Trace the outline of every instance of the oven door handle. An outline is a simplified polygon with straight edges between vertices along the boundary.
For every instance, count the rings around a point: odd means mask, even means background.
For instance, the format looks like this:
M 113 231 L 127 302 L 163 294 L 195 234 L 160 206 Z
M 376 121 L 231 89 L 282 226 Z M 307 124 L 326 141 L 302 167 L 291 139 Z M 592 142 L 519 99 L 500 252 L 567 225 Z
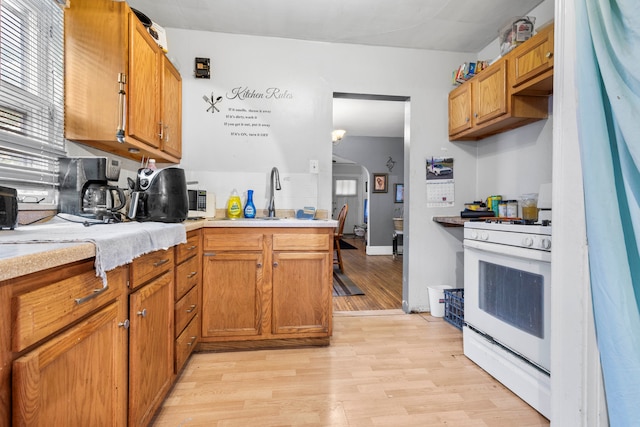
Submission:
M 517 247 L 507 245 L 484 242 L 467 239 L 463 240 L 463 247 L 466 249 L 474 249 L 480 251 L 502 255 L 544 262 L 551 262 L 551 253 L 547 251 Z

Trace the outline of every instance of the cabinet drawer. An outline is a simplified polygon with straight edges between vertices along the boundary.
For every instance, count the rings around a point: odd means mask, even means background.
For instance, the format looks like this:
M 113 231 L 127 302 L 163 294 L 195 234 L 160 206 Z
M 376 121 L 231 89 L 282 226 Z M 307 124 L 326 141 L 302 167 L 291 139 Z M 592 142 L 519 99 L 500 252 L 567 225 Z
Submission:
M 131 264 L 131 288 L 133 289 L 173 267 L 174 263 L 174 249 L 173 247 L 167 250 L 160 250 L 142 256 L 133 260 Z
M 12 350 L 18 352 L 65 327 L 119 296 L 122 291 L 122 285 L 126 280 L 127 268 L 118 268 L 108 273 L 108 283 L 111 285 L 105 288 L 101 279 L 95 276 L 95 271 L 91 270 L 50 284 L 25 293 L 14 296 L 12 304 L 14 323 L 12 333 Z
M 288 250 L 303 251 L 330 251 L 333 235 L 325 234 L 291 234 L 279 233 L 273 235 L 273 250 L 276 251 Z
M 198 250 L 200 245 L 200 234 L 196 234 L 189 237 L 188 238 L 186 243 L 176 246 L 176 263 L 179 264 L 183 262 L 190 257 L 198 254 Z
M 199 283 L 201 275 L 201 261 L 200 257 L 193 257 L 186 262 L 180 265 L 176 269 L 176 284 L 175 301 L 179 300 L 186 292 L 194 286 Z
M 196 286 L 191 289 L 186 295 L 175 304 L 175 333 L 177 337 L 189 322 L 196 314 L 198 310 L 198 287 Z
M 242 230 L 225 229 L 223 230 L 208 230 L 204 236 L 204 251 L 210 251 L 214 250 L 221 251 L 261 251 L 263 248 L 263 233 L 257 232 L 246 232 Z
M 175 371 L 176 373 L 180 371 L 197 343 L 198 339 L 198 316 L 196 315 L 191 321 L 185 330 L 177 337 L 175 344 Z

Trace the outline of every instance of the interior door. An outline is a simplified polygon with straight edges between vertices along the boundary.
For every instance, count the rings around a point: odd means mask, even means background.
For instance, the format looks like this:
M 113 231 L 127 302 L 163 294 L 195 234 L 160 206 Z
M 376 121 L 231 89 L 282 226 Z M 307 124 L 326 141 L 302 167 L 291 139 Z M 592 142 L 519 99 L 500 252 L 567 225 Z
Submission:
M 354 225 L 359 225 L 363 223 L 362 212 L 363 197 L 361 189 L 360 180 L 358 176 L 339 175 L 334 175 L 333 178 L 332 202 L 333 206 L 332 218 L 336 219 L 339 212 L 344 204 L 348 204 L 349 208 L 347 216 L 345 220 L 344 234 L 354 234 Z

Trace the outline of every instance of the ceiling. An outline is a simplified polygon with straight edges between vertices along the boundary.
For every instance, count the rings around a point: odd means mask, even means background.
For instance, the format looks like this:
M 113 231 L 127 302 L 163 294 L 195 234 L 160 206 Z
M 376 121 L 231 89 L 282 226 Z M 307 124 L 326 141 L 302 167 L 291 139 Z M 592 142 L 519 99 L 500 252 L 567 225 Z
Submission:
M 525 15 L 544 0 L 303 0 L 129 0 L 129 4 L 163 27 L 294 39 L 324 42 L 477 53 L 497 38 L 499 30 L 511 17 Z M 404 102 L 336 99 L 334 105 L 334 127 L 346 129 L 349 135 L 370 136 L 402 136 L 404 127 Z

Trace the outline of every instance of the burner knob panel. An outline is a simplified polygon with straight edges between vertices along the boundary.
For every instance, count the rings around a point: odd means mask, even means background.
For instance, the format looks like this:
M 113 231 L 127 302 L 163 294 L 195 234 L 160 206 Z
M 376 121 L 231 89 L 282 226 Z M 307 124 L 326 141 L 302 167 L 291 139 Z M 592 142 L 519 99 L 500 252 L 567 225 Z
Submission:
M 531 247 L 533 243 L 533 239 L 530 237 L 525 237 L 522 242 L 523 246 L 527 247 Z

